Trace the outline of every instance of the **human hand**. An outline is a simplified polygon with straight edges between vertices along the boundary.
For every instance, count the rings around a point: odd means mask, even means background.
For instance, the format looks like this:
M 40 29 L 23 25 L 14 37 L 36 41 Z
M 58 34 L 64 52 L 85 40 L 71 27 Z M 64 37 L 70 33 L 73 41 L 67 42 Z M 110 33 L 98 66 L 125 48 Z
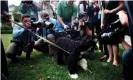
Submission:
M 71 28 L 74 28 L 75 21 L 74 20 L 71 24 Z
M 94 16 L 98 15 L 97 14 L 97 12 L 94 12 Z
M 106 14 L 111 14 L 113 12 L 111 10 L 105 9 L 104 12 Z
M 101 28 L 102 30 L 104 26 L 104 25 L 102 22 L 100 26 Z
M 65 24 L 64 26 L 63 26 L 66 31 L 69 27 L 69 26 Z

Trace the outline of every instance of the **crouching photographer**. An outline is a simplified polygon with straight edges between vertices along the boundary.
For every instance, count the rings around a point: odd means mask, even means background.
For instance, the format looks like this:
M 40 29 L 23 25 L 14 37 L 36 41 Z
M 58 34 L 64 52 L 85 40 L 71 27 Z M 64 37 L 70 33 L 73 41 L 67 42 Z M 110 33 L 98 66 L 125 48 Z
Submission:
M 8 58 L 10 58 L 13 62 L 16 61 L 17 61 L 16 55 L 17 57 L 17 55 L 20 56 L 22 52 L 22 51 L 26 52 L 26 60 L 29 60 L 30 59 L 30 55 L 33 49 L 34 45 L 35 34 L 34 36 L 33 33 L 32 33 L 28 30 L 32 30 L 31 27 L 31 22 L 30 22 L 31 20 L 29 15 L 23 15 L 21 19 L 22 24 L 18 25 L 19 24 L 14 24 L 13 29 L 13 35 L 12 33 L 13 40 L 12 38 L 11 43 L 8 48 L 6 53 Z M 23 26 L 20 26 L 21 25 Z
M 47 11 L 43 11 L 42 13 L 41 11 L 41 21 L 39 21 L 43 23 L 42 27 L 38 29 L 38 34 L 39 32 L 41 36 L 42 35 L 43 38 L 46 38 L 52 42 L 55 42 L 54 37 L 53 33 L 54 34 L 57 30 L 58 32 L 58 25 L 56 19 L 55 19 L 52 17 L 50 17 L 48 12 Z M 41 39 L 40 39 L 36 42 L 35 43 L 35 48 L 39 51 L 41 51 L 45 53 L 49 53 L 49 55 L 53 55 L 54 53 L 54 47 L 50 45 L 49 45 Z

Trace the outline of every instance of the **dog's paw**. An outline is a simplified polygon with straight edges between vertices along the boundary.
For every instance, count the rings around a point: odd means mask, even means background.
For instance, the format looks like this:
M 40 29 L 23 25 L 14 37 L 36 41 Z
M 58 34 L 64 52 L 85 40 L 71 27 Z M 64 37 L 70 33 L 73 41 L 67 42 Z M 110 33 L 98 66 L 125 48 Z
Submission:
M 69 74 L 69 76 L 73 79 L 77 79 L 78 78 L 78 74 Z
M 82 58 L 84 59 L 81 59 L 78 63 L 79 66 L 85 71 L 87 71 L 87 63 L 86 59 Z

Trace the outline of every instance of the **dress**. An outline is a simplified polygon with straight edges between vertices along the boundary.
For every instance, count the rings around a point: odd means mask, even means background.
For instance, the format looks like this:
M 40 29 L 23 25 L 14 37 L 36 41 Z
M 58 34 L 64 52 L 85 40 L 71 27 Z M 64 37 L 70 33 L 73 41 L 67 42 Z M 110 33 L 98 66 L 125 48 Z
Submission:
M 104 28 L 108 27 L 110 24 L 118 19 L 119 19 L 117 14 L 116 13 L 113 13 L 109 14 L 105 14 L 104 19 Z M 104 9 L 112 10 L 113 9 L 119 6 L 119 2 L 117 1 L 105 1 L 107 2 L 103 2 L 103 5 Z M 120 41 L 118 35 L 114 35 L 106 41 L 104 41 L 108 44 L 118 44 Z M 111 29 L 109 29 L 105 32 L 111 32 L 114 30 Z M 115 27 L 119 26 L 121 25 L 118 25 Z M 112 7 L 112 5 L 113 5 L 113 6 Z

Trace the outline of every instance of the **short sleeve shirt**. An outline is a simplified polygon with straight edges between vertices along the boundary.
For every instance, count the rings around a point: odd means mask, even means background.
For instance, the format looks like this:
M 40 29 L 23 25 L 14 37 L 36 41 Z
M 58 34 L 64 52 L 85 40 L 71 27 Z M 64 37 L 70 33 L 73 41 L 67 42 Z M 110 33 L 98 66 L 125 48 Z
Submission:
M 56 14 L 62 17 L 63 20 L 71 21 L 72 16 L 75 16 L 76 18 L 77 14 L 77 7 L 75 3 L 74 2 L 72 6 L 68 6 L 66 1 L 60 1 L 57 6 Z

